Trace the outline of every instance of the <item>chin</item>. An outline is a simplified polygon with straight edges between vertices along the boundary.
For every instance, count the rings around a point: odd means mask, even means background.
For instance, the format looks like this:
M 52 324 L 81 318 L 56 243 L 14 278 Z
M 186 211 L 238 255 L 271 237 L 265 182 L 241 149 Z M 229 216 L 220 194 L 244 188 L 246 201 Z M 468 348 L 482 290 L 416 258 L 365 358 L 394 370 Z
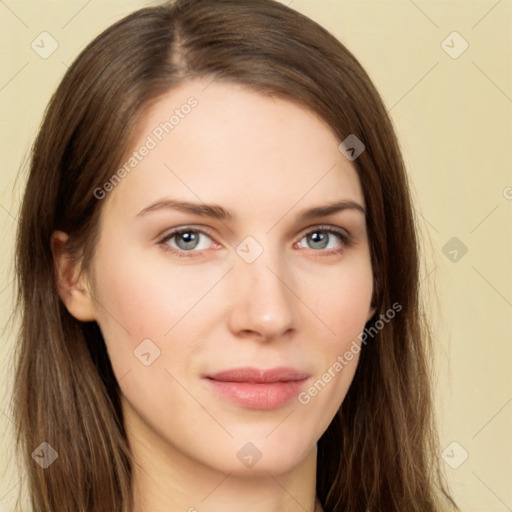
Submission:
M 233 440 L 230 444 L 233 448 L 233 452 L 229 449 L 217 454 L 214 460 L 210 460 L 206 464 L 218 471 L 244 477 L 251 476 L 263 476 L 268 477 L 269 473 L 273 475 L 286 474 L 304 462 L 310 457 L 316 458 L 316 443 L 306 445 L 299 443 L 278 443 L 263 439 L 259 442 Z

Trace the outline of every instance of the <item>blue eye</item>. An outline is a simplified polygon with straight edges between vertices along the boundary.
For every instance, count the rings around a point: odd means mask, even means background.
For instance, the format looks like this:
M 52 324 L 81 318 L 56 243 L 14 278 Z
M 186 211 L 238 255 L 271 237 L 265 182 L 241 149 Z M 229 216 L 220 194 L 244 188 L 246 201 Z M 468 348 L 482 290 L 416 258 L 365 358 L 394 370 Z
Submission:
M 173 253 L 180 257 L 199 257 L 203 255 L 202 251 L 206 250 L 215 245 L 219 247 L 217 243 L 213 241 L 212 237 L 200 229 L 184 227 L 175 230 L 164 236 L 158 243 L 165 250 Z M 305 248 L 310 249 L 322 256 L 327 256 L 342 253 L 351 243 L 351 236 L 345 233 L 328 226 L 318 226 L 306 233 L 295 245 L 301 249 Z M 303 247 L 302 240 L 306 240 L 306 247 Z
M 159 243 L 167 250 L 175 252 L 194 252 L 208 248 L 208 243 L 204 244 L 204 238 L 211 240 L 211 238 L 201 230 L 186 228 L 185 229 L 175 230 L 164 237 Z M 168 243 L 172 241 L 172 245 Z
M 309 249 L 319 252 L 325 252 L 326 254 L 341 253 L 350 242 L 350 237 L 343 233 L 328 227 L 320 227 L 306 233 L 299 242 L 305 239 Z

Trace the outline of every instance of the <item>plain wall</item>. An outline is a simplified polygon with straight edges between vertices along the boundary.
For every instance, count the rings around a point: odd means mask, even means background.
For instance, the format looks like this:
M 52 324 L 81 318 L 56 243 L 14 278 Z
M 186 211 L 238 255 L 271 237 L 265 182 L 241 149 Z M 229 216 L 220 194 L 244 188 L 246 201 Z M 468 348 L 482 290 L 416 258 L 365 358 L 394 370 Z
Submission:
M 425 238 L 423 288 L 428 295 L 437 347 L 436 398 L 445 469 L 454 496 L 464 512 L 512 511 L 512 467 L 511 232 L 512 184 L 511 169 L 511 123 L 512 3 L 507 1 L 286 0 L 287 4 L 309 16 L 331 31 L 355 54 L 375 82 L 394 120 L 411 178 L 421 230 Z M 13 294 L 12 259 L 17 218 L 24 180 L 14 183 L 18 170 L 32 143 L 48 101 L 66 69 L 89 41 L 106 27 L 133 10 L 154 2 L 109 0 L 7 1 L 0 3 L 3 29 L 0 33 L 0 51 L 3 57 L 0 72 L 0 122 L 2 166 L 0 173 L 0 228 L 3 234 L 0 274 L 0 300 L 3 326 L 11 313 Z M 0 406 L 0 511 L 11 511 L 23 476 L 16 473 L 13 461 L 12 425 L 8 402 L 12 368 L 9 363 L 16 336 L 8 330 L 3 332 L 0 348 L 1 385 Z M 30 46 L 35 39 L 42 51 L 41 32 L 48 32 L 58 43 L 58 49 L 45 60 Z

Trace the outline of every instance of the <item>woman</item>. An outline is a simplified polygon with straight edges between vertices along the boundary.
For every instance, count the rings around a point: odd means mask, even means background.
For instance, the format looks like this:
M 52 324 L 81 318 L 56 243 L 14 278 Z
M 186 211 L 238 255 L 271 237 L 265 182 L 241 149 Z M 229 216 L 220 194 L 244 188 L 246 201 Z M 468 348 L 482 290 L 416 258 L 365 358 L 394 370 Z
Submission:
M 35 511 L 204 511 L 244 509 L 248 511 L 438 511 L 446 504 L 456 508 L 441 479 L 429 384 L 428 331 L 422 321 L 418 293 L 417 242 L 405 170 L 394 132 L 380 97 L 361 66 L 342 44 L 311 20 L 272 0 L 179 0 L 173 3 L 139 10 L 107 29 L 83 51 L 64 77 L 50 103 L 33 151 L 30 174 L 23 202 L 17 244 L 18 305 L 22 318 L 14 399 L 20 452 L 27 465 L 31 500 Z

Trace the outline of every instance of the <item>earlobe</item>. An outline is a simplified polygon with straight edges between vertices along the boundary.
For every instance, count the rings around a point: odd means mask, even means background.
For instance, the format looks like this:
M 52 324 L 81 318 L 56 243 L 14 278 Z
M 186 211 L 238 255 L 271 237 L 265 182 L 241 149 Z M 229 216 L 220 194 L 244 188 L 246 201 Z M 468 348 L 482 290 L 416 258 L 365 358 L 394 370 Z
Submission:
M 68 250 L 66 244 L 69 235 L 61 231 L 56 231 L 52 234 L 51 241 L 51 246 L 54 262 L 56 286 L 60 297 L 70 314 L 79 320 L 84 322 L 96 320 L 94 306 L 86 276 L 79 273 L 79 264 L 73 259 Z

